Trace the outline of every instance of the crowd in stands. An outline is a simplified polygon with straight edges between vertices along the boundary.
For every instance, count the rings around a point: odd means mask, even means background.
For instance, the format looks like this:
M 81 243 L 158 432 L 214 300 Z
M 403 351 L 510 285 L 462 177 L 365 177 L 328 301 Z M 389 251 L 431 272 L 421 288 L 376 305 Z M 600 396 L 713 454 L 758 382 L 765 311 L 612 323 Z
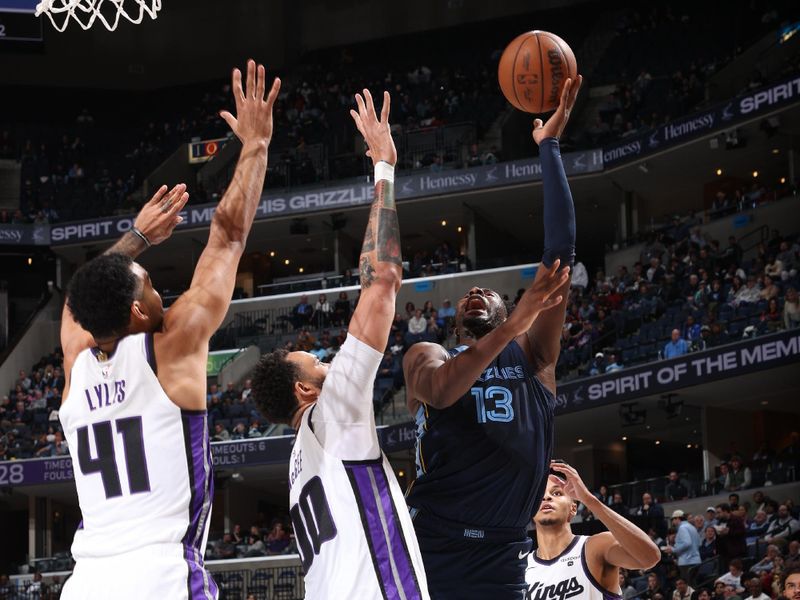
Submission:
M 615 84 L 615 89 L 598 108 L 598 115 L 585 131 L 585 137 L 595 146 L 644 132 L 690 112 L 708 99 L 707 82 L 753 42 L 792 16 L 790 5 L 779 2 L 754 2 L 739 6 L 740 11 L 723 14 L 710 4 L 653 4 L 646 7 L 633 7 L 620 15 L 615 27 L 615 37 L 593 75 L 595 84 L 602 83 Z M 767 83 L 767 76 L 755 65 L 745 90 L 763 86 Z M 798 56 L 789 59 L 778 76 L 797 72 Z M 736 27 L 737 18 L 746 21 L 751 25 L 746 30 Z M 731 31 L 737 31 L 737 38 L 731 44 Z M 709 30 L 706 24 L 713 21 L 716 25 Z
M 591 281 L 583 265 L 576 265 L 568 305 L 558 372 L 563 377 L 574 371 L 592 375 L 660 357 L 669 358 L 733 341 L 800 325 L 800 306 L 798 302 L 800 251 L 797 236 L 783 237 L 776 230 L 768 241 L 759 244 L 755 258 L 744 260 L 744 249 L 732 235 L 724 248 L 718 240 L 710 239 L 693 221 L 676 219 L 672 227 L 649 237 L 632 269 L 622 265 L 613 276 L 599 270 Z
M 427 64 L 411 57 L 392 62 L 393 68 L 356 63 L 350 50 L 327 52 L 304 60 L 281 75 L 284 84 L 275 107 L 276 126 L 266 187 L 287 187 L 314 183 L 324 179 L 338 179 L 366 174 L 362 149 L 353 147 L 354 131 L 349 114 L 355 91 L 367 87 L 392 91 L 392 125 L 398 144 L 400 169 L 466 166 L 496 162 L 499 150 L 478 151 L 473 134 L 484 130 L 501 111 L 505 103 L 496 89 L 495 73 L 496 51 L 487 46 L 470 66 L 451 66 L 443 59 Z M 129 98 L 114 96 L 106 103 L 119 108 L 114 112 L 105 111 L 95 96 L 87 96 L 86 107 L 47 107 L 56 126 L 43 127 L 35 122 L 39 113 L 19 117 L 14 123 L 0 121 L 0 159 L 15 159 L 21 163 L 21 208 L 0 214 L 0 223 L 45 223 L 130 212 L 144 199 L 138 193 L 145 178 L 183 143 L 196 139 L 225 138 L 230 132 L 218 115 L 220 110 L 233 110 L 230 84 L 216 81 L 192 87 L 159 91 L 159 103 L 141 102 L 134 94 Z M 438 147 L 408 149 L 401 136 L 410 131 L 432 131 L 444 124 L 472 122 L 472 135 Z M 220 180 L 209 189 L 189 181 L 190 203 L 203 203 L 217 199 L 228 183 Z M 119 122 L 120 111 L 136 114 L 129 122 Z
M 800 511 L 791 498 L 774 499 L 759 490 L 738 491 L 730 494 L 728 502 L 722 502 L 694 514 L 676 507 L 667 515 L 658 499 L 649 492 L 643 492 L 639 505 L 631 507 L 625 505 L 619 492 L 611 494 L 606 486 L 601 486 L 596 497 L 646 531 L 662 553 L 661 561 L 649 571 L 621 570 L 620 581 L 623 599 L 660 600 L 767 600 L 781 598 L 780 576 L 787 570 L 800 565 Z M 673 479 L 670 483 L 679 491 L 678 496 L 664 495 L 664 502 L 678 502 L 687 500 L 689 490 Z M 583 506 L 577 522 L 591 522 L 595 517 Z
M 209 539 L 206 552 L 206 559 L 220 559 L 245 558 L 293 554 L 297 554 L 298 550 L 288 517 L 272 519 L 268 527 L 261 523 L 254 524 L 245 532 L 240 524 L 235 524 L 232 530 L 223 534 L 221 538 L 215 539 Z

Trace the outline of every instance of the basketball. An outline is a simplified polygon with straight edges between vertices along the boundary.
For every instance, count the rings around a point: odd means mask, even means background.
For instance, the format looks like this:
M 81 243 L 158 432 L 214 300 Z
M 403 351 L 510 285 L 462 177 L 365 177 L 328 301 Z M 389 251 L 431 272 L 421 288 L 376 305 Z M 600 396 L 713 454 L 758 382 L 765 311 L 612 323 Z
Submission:
M 567 78 L 575 79 L 578 73 L 576 60 L 573 52 L 567 43 L 558 36 L 550 32 L 534 30 L 519 35 L 505 49 L 499 62 L 498 77 L 500 87 L 507 100 L 518 109 L 530 113 L 545 113 L 556 109 L 559 103 L 562 87 Z

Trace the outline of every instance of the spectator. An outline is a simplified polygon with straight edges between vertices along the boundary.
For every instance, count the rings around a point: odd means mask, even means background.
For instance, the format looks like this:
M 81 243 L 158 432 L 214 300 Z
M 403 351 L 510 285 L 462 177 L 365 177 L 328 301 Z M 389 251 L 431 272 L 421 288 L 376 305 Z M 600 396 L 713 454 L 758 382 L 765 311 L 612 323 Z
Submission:
M 625 367 L 622 364 L 618 362 L 618 358 L 616 354 L 610 354 L 609 359 L 609 363 L 606 367 L 605 372 L 608 373 L 621 370 Z
M 244 557 L 251 557 L 266 556 L 267 554 L 265 545 L 260 537 L 251 533 L 248 539 L 247 546 L 244 553 Z
M 638 592 L 635 587 L 632 586 L 627 572 L 625 569 L 619 569 L 619 583 L 621 594 L 623 600 L 630 600 L 638 596 Z
M 444 319 L 448 322 L 454 320 L 456 312 L 455 307 L 451 306 L 451 301 L 448 299 L 444 299 L 440 308 L 438 312 L 440 318 Z
M 717 517 L 719 524 L 717 527 L 717 551 L 726 566 L 732 560 L 745 555 L 746 553 L 746 531 L 744 522 L 742 518 L 732 513 L 731 506 L 725 502 L 717 506 Z
M 224 427 L 222 423 L 216 423 L 214 427 L 214 435 L 212 438 L 213 441 L 229 441 L 231 437 L 229 431 Z
M 283 522 L 276 519 L 273 523 L 272 527 L 266 539 L 266 553 L 271 555 L 284 553 L 289 545 L 290 540 L 288 532 L 285 529 Z
M 634 514 L 638 516 L 644 517 L 647 524 L 646 527 L 652 527 L 660 534 L 663 532 L 665 515 L 662 507 L 654 501 L 653 497 L 648 491 L 642 494 L 642 504 L 636 510 Z
M 701 563 L 701 559 L 699 549 L 701 543 L 701 539 L 694 525 L 688 522 L 686 515 L 682 510 L 675 510 L 671 516 L 672 526 L 677 528 L 676 540 L 674 546 L 667 547 L 667 553 L 674 554 L 677 559 L 677 564 L 683 579 L 688 582 L 689 570 Z
M 215 548 L 215 553 L 217 558 L 221 559 L 236 558 L 236 550 L 232 535 L 229 533 L 225 533 L 221 542 L 218 543 Z
M 791 514 L 785 503 L 778 506 L 777 517 L 771 522 L 767 530 L 764 540 L 770 543 L 777 543 L 786 544 L 800 529 L 800 524 Z
M 338 326 L 342 326 L 349 322 L 350 318 L 351 310 L 350 302 L 346 291 L 341 291 L 337 299 L 334 304 L 333 321 Z
M 326 294 L 320 294 L 314 308 L 311 318 L 311 320 L 318 329 L 324 328 L 329 326 L 333 312 L 333 308 L 327 299 Z
M 298 329 L 309 324 L 313 311 L 314 307 L 308 303 L 308 295 L 302 294 L 299 301 L 293 308 L 291 321 L 294 328 Z
M 763 587 L 761 581 L 758 577 L 753 577 L 747 580 L 746 585 L 748 595 L 744 597 L 744 600 L 771 600 L 769 596 L 763 593 Z
M 720 576 L 715 582 L 715 584 L 720 582 L 727 586 L 731 586 L 735 589 L 736 593 L 741 593 L 745 591 L 741 581 L 743 573 L 743 564 L 741 560 L 737 558 L 730 561 L 730 564 L 727 572 Z
M 784 325 L 786 329 L 791 329 L 800 326 L 800 302 L 798 299 L 798 291 L 793 287 L 787 288 L 784 302 L 783 313 Z
M 672 595 L 672 600 L 690 600 L 693 595 L 695 590 L 690 586 L 685 578 L 681 577 L 675 581 L 676 588 Z
M 689 350 L 689 343 L 680 337 L 680 331 L 677 329 L 673 329 L 671 335 L 671 341 L 665 345 L 663 353 L 665 359 L 669 359 L 674 357 L 678 357 L 686 354 Z
M 771 544 L 767 548 L 766 555 L 761 560 L 754 564 L 749 569 L 749 571 L 758 575 L 767 572 L 772 572 L 776 565 L 776 558 L 781 555 L 778 546 Z
M 313 347 L 310 351 L 310 353 L 317 357 L 321 362 L 324 362 L 328 355 L 328 350 L 322 346 L 322 343 L 318 340 L 314 342 Z
M 427 330 L 428 324 L 421 309 L 416 309 L 413 317 L 408 320 L 408 330 L 409 338 L 407 338 L 410 344 L 422 341 L 423 337 Z
M 675 501 L 688 499 L 689 493 L 688 489 L 680 479 L 676 471 L 671 471 L 668 477 L 668 482 L 665 488 L 665 496 L 667 501 Z
M 742 465 L 741 457 L 737 456 L 733 456 L 730 461 L 730 468 L 726 478 L 724 489 L 728 491 L 736 491 L 749 488 L 752 481 L 752 476 L 749 468 Z
M 762 539 L 766 533 L 770 525 L 767 519 L 767 513 L 763 510 L 758 510 L 753 519 L 747 526 L 747 533 L 746 542 L 748 546 L 756 544 L 758 540 Z
M 704 529 L 708 527 L 712 527 L 718 524 L 716 517 L 716 510 L 714 506 L 709 506 L 706 510 L 705 514 L 704 523 Z
M 655 600 L 659 597 L 666 599 L 666 593 L 662 588 L 659 579 L 658 574 L 654 572 L 647 573 L 647 588 L 641 593 L 640 598 L 648 600 Z
M 619 492 L 614 492 L 610 506 L 610 508 L 616 512 L 616 513 L 626 517 L 628 517 L 630 513 L 628 506 L 624 503 L 622 494 Z

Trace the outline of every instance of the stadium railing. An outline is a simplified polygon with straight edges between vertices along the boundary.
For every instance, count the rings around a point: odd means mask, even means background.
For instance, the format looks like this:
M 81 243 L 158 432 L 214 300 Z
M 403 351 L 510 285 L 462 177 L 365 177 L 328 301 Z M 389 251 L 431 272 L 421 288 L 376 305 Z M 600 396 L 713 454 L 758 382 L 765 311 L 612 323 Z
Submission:
M 250 593 L 258 600 L 302 600 L 305 596 L 305 591 L 302 566 L 299 555 L 276 556 L 206 561 L 206 566 L 220 589 L 219 600 L 245 600 Z M 42 573 L 41 582 L 35 582 L 33 573 L 10 576 L 8 588 L 0 588 L 0 598 L 19 600 L 58 600 L 63 584 L 72 571 L 56 571 Z

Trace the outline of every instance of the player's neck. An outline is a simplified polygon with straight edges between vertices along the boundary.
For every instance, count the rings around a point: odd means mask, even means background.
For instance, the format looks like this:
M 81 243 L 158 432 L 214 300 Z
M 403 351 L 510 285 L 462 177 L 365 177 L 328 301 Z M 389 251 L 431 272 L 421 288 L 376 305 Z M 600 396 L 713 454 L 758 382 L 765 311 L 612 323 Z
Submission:
M 537 528 L 537 538 L 538 546 L 536 552 L 536 556 L 542 560 L 550 560 L 557 557 L 565 551 L 574 538 L 574 536 L 567 522 L 566 527 L 543 527 L 540 532 Z
M 316 403 L 308 403 L 306 404 L 301 404 L 298 408 L 290 424 L 295 431 L 299 430 L 302 420 L 305 411 Z

